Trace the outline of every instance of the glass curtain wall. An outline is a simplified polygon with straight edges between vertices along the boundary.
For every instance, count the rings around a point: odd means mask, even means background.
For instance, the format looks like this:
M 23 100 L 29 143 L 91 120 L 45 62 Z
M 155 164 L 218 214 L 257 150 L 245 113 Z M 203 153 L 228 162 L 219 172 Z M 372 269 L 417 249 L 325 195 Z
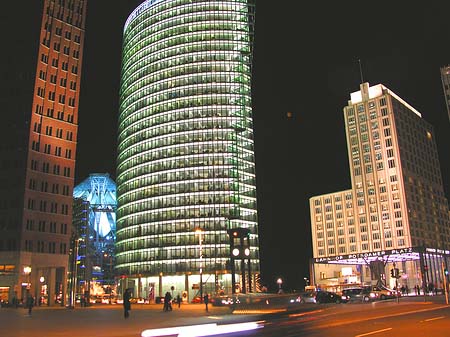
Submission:
M 254 274 L 259 273 L 259 261 L 251 93 L 251 75 L 254 5 L 246 1 L 154 0 L 142 3 L 129 17 L 124 28 L 118 133 L 117 189 L 117 273 L 129 277 L 199 274 L 201 266 L 203 273 L 217 275 L 230 274 L 228 228 L 247 227 L 251 234 L 251 269 Z

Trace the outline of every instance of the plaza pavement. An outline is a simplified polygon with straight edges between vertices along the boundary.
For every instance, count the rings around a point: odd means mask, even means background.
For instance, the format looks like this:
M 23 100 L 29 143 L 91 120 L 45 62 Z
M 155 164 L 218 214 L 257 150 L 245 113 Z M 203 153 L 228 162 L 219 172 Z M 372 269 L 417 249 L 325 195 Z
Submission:
M 129 319 L 124 318 L 122 304 L 99 304 L 83 308 L 77 306 L 73 309 L 57 306 L 38 306 L 33 308 L 31 316 L 28 316 L 27 310 L 23 308 L 0 308 L 0 337 L 120 337 L 140 337 L 143 330 L 157 328 L 192 325 L 196 324 L 237 322 L 248 321 L 249 315 L 233 315 L 229 307 L 215 307 L 210 305 L 207 313 L 204 304 L 182 304 L 180 308 L 175 304 L 172 311 L 166 312 L 162 310 L 162 304 L 133 304 Z

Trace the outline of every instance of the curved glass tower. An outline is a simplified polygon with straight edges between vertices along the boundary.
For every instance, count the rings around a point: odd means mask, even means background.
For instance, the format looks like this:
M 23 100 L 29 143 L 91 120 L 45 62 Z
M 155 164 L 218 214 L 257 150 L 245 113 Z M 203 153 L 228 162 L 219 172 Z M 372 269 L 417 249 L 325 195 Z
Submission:
M 149 0 L 144 2 L 131 13 L 124 27 L 119 119 L 117 175 L 117 272 L 127 279 L 126 287 L 134 287 L 135 296 L 160 296 L 172 287 L 193 297 L 199 282 L 208 293 L 230 292 L 230 244 L 227 229 L 241 227 L 250 231 L 250 269 L 253 280 L 259 272 L 259 259 L 251 99 L 251 75 L 254 5 L 248 0 L 213 1 L 209 0 Z M 242 268 L 240 264 L 235 266 L 238 275 Z

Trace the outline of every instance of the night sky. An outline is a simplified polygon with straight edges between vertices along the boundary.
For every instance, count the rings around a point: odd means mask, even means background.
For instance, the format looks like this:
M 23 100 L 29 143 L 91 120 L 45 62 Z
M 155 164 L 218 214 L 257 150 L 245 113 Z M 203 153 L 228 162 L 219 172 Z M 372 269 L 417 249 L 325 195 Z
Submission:
M 427 1 L 426 6 L 400 1 L 403 5 L 384 2 L 370 2 L 378 7 L 370 8 L 362 0 L 351 6 L 349 1 L 321 2 L 313 5 L 298 1 L 281 2 L 257 1 L 255 35 L 253 105 L 262 279 L 272 289 L 278 277 L 282 277 L 287 288 L 298 289 L 304 285 L 303 277 L 308 276 L 308 261 L 312 257 L 309 212 L 309 197 L 351 188 L 342 108 L 347 105 L 351 92 L 358 91 L 361 78 L 358 60 L 361 60 L 363 79 L 373 85 L 382 83 L 422 113 L 423 118 L 434 126 L 447 199 L 450 195 L 450 125 L 445 106 L 439 68 L 450 63 L 449 1 Z M 115 180 L 115 165 L 122 34 L 125 19 L 142 0 L 125 0 L 119 1 L 89 0 L 79 118 L 76 185 L 92 173 L 108 172 Z M 287 117 L 287 112 L 292 112 L 292 118 Z

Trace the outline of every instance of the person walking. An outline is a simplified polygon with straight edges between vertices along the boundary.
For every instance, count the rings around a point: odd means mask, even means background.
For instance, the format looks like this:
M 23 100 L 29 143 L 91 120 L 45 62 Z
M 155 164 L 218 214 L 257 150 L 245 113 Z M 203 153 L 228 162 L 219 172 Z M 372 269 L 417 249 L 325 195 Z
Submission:
M 129 317 L 129 312 L 131 309 L 131 301 L 130 303 L 131 295 L 131 289 L 129 288 L 127 288 L 124 293 L 123 298 L 124 316 L 125 319 Z
M 31 316 L 33 305 L 34 307 L 34 299 L 32 295 L 27 290 L 26 307 L 28 310 L 28 315 Z
M 180 294 L 178 294 L 176 300 L 177 300 L 178 308 L 180 308 L 182 299 L 181 298 Z
M 164 299 L 164 311 L 172 311 L 172 307 L 171 303 L 172 297 L 170 293 L 171 292 L 166 292 Z
M 203 296 L 203 300 L 205 304 L 206 313 L 207 311 L 208 313 L 208 308 L 209 298 L 208 293 L 205 293 L 204 298 Z

